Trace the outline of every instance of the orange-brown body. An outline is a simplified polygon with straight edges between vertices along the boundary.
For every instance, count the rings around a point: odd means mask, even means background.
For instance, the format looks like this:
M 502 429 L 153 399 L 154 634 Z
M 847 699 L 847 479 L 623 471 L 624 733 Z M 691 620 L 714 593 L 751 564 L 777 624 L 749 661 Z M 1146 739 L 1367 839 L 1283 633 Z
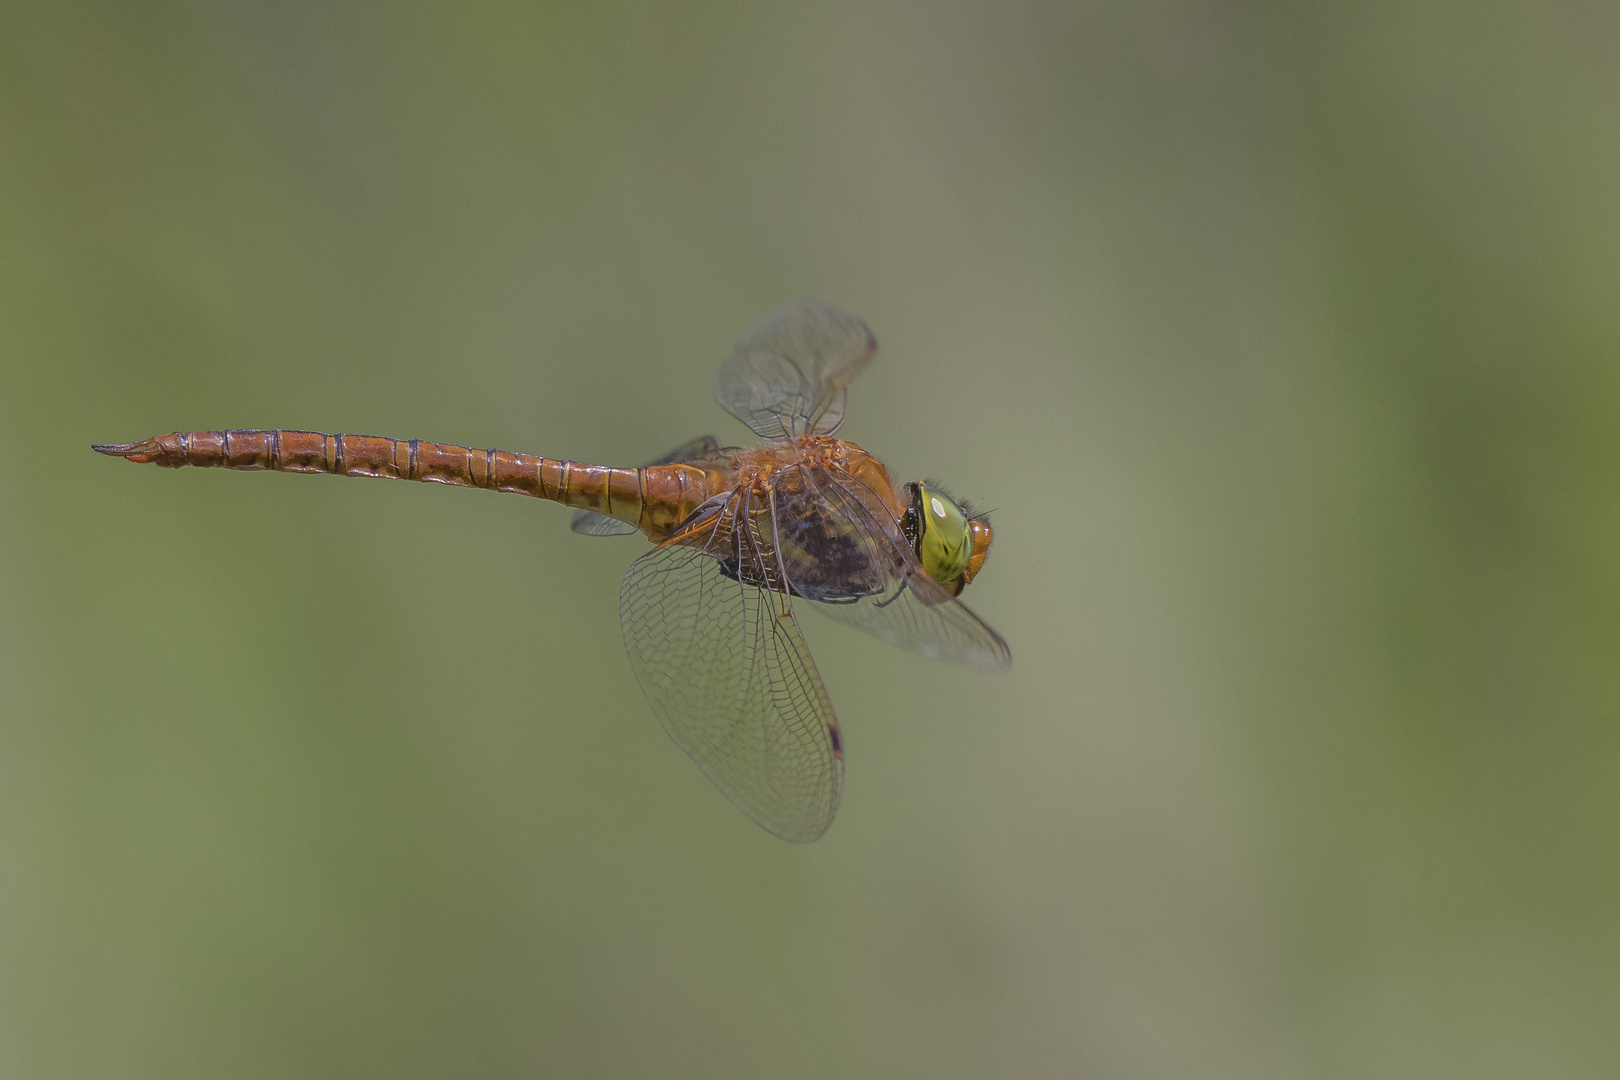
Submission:
M 228 430 L 168 433 L 137 443 L 96 446 L 98 452 L 171 468 L 189 466 L 395 478 L 520 493 L 596 512 L 633 525 L 656 544 L 670 538 L 679 524 L 708 499 L 725 492 L 759 493 L 756 512 L 766 512 L 764 496 L 771 474 L 783 468 L 823 458 L 862 483 L 881 500 L 898 522 L 907 506 L 885 467 L 856 444 L 828 436 L 814 435 L 778 440 L 756 449 L 725 448 L 695 462 L 626 469 L 417 440 L 286 430 Z

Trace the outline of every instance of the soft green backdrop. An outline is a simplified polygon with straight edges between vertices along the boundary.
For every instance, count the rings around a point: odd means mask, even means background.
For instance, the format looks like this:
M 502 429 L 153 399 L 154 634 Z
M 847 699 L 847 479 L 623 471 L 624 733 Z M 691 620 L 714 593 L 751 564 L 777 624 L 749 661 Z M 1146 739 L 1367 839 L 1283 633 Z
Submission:
M 1620 7 L 1588 2 L 736 4 L 8 3 L 0 20 L 0 1077 L 648 1077 L 1591 1078 L 1620 1075 Z M 422 485 L 129 467 L 87 447 L 181 428 L 287 426 L 429 438 L 631 465 L 700 432 L 745 435 L 707 396 L 716 362 L 759 313 L 794 297 L 827 297 L 866 316 L 884 347 L 854 391 L 848 432 L 907 477 L 936 476 L 996 510 L 996 551 L 967 598 L 1013 645 L 1015 669 L 1001 678 L 943 669 L 813 618 L 807 630 L 848 735 L 847 798 L 826 839 L 794 848 L 749 825 L 663 736 L 630 677 L 617 635 L 617 584 L 642 541 L 577 538 L 553 505 Z

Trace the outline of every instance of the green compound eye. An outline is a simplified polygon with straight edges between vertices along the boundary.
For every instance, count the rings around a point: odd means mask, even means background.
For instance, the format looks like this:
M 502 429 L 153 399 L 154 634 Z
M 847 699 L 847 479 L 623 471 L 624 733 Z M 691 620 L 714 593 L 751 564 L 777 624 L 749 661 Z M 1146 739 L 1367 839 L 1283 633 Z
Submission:
M 913 512 L 917 526 L 916 533 L 917 554 L 926 572 L 942 585 L 950 585 L 961 576 L 974 551 L 967 517 L 951 497 L 925 484 L 913 484 Z

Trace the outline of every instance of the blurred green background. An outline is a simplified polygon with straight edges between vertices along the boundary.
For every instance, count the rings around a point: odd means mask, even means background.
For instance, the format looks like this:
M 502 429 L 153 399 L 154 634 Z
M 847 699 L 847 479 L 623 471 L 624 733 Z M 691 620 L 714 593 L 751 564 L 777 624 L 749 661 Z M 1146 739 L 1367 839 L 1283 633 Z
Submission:
M 1620 1074 L 1620 7 L 1591 2 L 1293 4 L 1099 0 L 1073 4 L 5 4 L 0 10 L 0 1071 L 4 1077 L 1608 1077 Z M 709 401 L 711 372 L 750 322 L 785 299 L 838 301 L 868 319 L 884 347 L 853 393 L 847 432 L 907 478 L 936 476 L 995 511 L 996 550 L 966 599 L 1012 643 L 1015 669 L 1000 678 L 941 668 L 813 617 L 806 628 L 846 731 L 849 767 L 843 812 L 824 841 L 793 848 L 749 824 L 663 735 L 628 672 L 616 619 L 618 580 L 644 542 L 578 538 L 554 505 L 424 485 L 128 467 L 87 447 L 184 428 L 290 426 L 432 439 L 632 465 L 699 433 L 748 434 Z

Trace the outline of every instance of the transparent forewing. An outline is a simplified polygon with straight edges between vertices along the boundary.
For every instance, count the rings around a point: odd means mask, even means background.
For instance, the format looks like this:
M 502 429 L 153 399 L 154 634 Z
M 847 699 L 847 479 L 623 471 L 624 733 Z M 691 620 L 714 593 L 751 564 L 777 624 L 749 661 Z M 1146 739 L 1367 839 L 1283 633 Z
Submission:
M 829 531 L 841 537 L 860 537 L 859 555 L 841 550 L 842 569 L 835 578 L 850 584 L 841 597 L 829 587 L 829 574 L 812 561 L 785 560 L 787 577 L 802 594 L 818 599 L 814 610 L 870 635 L 938 660 L 976 669 L 994 670 L 1010 666 L 1010 649 L 998 633 L 930 577 L 922 568 L 881 502 L 855 478 L 840 470 L 802 467 L 808 490 L 804 502 L 814 499 L 814 512 L 835 522 Z M 778 532 L 789 530 L 789 517 L 805 512 L 796 499 L 777 499 Z M 807 578 L 816 592 L 801 589 L 796 578 Z
M 620 605 L 623 633 L 632 666 L 652 709 L 670 736 L 738 808 L 766 830 L 789 841 L 808 842 L 822 836 L 835 815 L 842 789 L 842 750 L 833 710 L 784 592 L 748 582 L 780 582 L 767 537 L 762 539 L 737 495 L 730 502 L 698 518 L 691 526 L 632 565 L 624 581 Z
M 875 336 L 861 319 L 834 306 L 815 302 L 782 306 L 754 325 L 722 364 L 713 384 L 716 402 L 762 437 L 834 432 L 844 421 L 847 384 L 867 365 L 877 347 Z
M 571 518 L 570 525 L 572 531 L 585 535 L 597 536 L 628 535 L 639 531 L 635 525 L 590 510 L 576 510 Z M 695 461 L 715 453 L 719 448 L 718 440 L 712 435 L 705 435 L 685 443 L 647 465 L 654 466 Z

